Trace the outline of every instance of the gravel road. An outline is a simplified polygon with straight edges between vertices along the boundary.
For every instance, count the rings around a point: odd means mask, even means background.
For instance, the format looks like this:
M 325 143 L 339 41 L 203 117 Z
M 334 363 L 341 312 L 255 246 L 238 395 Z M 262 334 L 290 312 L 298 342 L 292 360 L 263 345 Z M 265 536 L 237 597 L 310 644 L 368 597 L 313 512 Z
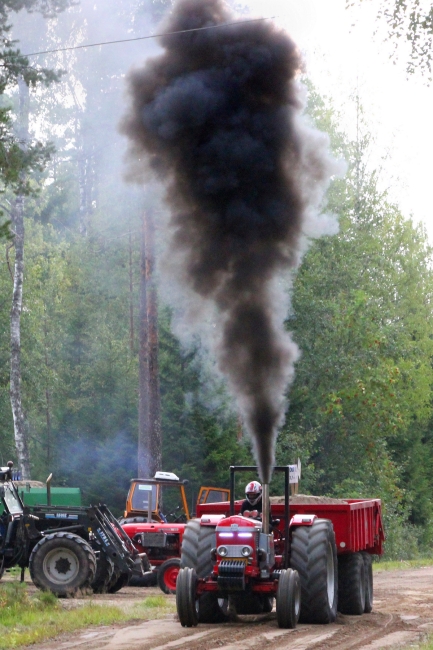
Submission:
M 174 614 L 164 619 L 144 621 L 134 621 L 128 626 L 121 625 L 87 629 L 76 634 L 73 639 L 59 637 L 46 643 L 29 646 L 28 650 L 194 650 L 262 650 L 266 645 L 273 649 L 310 650 L 378 650 L 384 648 L 406 648 L 421 640 L 429 633 L 433 633 L 433 567 L 429 566 L 421 569 L 378 572 L 374 574 L 374 608 L 372 613 L 361 617 L 338 615 L 337 621 L 330 625 L 300 625 L 294 630 L 282 630 L 278 628 L 275 613 L 252 617 L 240 617 L 238 621 L 222 625 L 200 625 L 196 628 L 182 629 Z M 140 589 L 127 587 L 114 595 L 94 595 L 92 601 L 99 604 L 115 604 L 125 607 L 151 594 L 162 594 L 156 589 Z M 166 596 L 171 600 L 175 596 Z

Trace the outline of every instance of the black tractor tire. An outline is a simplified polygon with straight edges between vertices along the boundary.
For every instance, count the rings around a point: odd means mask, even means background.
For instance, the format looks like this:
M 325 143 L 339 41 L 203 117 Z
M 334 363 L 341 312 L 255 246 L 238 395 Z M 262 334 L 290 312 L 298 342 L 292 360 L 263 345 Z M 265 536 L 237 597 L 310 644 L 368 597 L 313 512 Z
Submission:
M 301 607 L 301 589 L 299 576 L 298 572 L 289 568 L 280 574 L 276 599 L 276 610 L 278 626 L 281 628 L 287 628 L 294 629 L 298 623 Z
M 130 574 L 128 573 L 121 573 L 120 570 L 115 567 L 112 578 L 107 587 L 107 592 L 111 594 L 116 593 L 129 584 Z
M 152 587 L 157 586 L 157 571 L 147 571 L 141 576 L 136 575 L 132 575 L 129 581 L 128 586 L 135 587 Z
M 181 568 L 192 568 L 198 577 L 207 577 L 212 572 L 213 564 L 211 553 L 215 530 L 215 526 L 201 526 L 199 519 L 194 519 L 189 521 L 185 528 L 183 536 L 181 551 L 181 559 L 180 564 Z M 201 595 L 198 601 L 198 622 L 205 623 L 221 623 L 228 620 L 228 600 L 219 598 L 217 593 L 208 592 Z
M 29 561 L 30 574 L 34 583 L 39 589 L 49 591 L 60 597 L 68 597 L 73 596 L 81 590 L 87 588 L 93 583 L 96 572 L 96 558 L 94 552 L 88 542 L 77 535 L 65 532 L 51 533 L 44 537 L 36 544 L 31 553 Z
M 230 602 L 230 609 L 235 611 L 237 615 L 258 615 L 264 613 L 265 599 L 262 595 L 258 594 L 242 592 L 238 594 L 231 594 L 229 598 Z
M 325 519 L 316 519 L 311 526 L 301 526 L 293 530 L 291 549 L 291 567 L 298 572 L 301 586 L 301 601 L 300 622 L 307 623 L 328 624 L 335 620 L 337 612 L 338 588 L 338 580 L 337 557 L 335 539 L 332 523 Z
M 201 528 L 199 519 L 191 519 L 185 527 L 182 540 L 181 550 L 180 567 L 183 568 L 192 568 L 196 569 L 197 561 L 198 540 Z
M 263 613 L 271 613 L 273 609 L 274 602 L 274 598 L 265 596 L 263 598 Z
M 111 559 L 107 556 L 105 552 L 100 551 L 97 560 L 96 572 L 95 577 L 91 585 L 94 593 L 102 594 L 107 592 L 108 586 L 112 578 L 114 570 L 114 565 Z
M 190 627 L 197 626 L 198 622 L 198 608 L 196 596 L 196 590 L 197 576 L 194 569 L 189 567 L 185 567 L 180 570 L 177 578 L 176 601 L 177 611 L 180 623 L 184 627 Z
M 366 589 L 364 560 L 361 553 L 348 553 L 339 557 L 338 564 L 338 571 L 339 577 L 338 581 L 339 591 L 338 609 L 342 614 L 355 615 L 360 615 L 364 613 L 365 607 L 365 595 Z
M 364 613 L 370 613 L 373 608 L 373 599 L 374 595 L 373 588 L 373 579 L 372 560 L 372 555 L 366 552 L 361 553 L 364 561 L 365 581 L 365 602 Z
M 158 585 L 163 592 L 167 594 L 172 594 L 176 593 L 176 583 L 177 577 L 180 567 L 180 559 L 176 558 L 172 558 L 167 560 L 159 566 L 157 573 L 157 579 Z

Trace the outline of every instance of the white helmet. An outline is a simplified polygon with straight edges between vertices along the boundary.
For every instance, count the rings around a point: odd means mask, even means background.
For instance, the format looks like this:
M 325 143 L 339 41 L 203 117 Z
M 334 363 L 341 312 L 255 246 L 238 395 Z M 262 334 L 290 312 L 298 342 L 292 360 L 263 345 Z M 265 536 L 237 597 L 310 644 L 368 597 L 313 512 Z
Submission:
M 262 487 L 260 483 L 256 481 L 252 481 L 248 483 L 245 489 L 246 498 L 251 505 L 256 505 L 259 501 L 262 495 Z

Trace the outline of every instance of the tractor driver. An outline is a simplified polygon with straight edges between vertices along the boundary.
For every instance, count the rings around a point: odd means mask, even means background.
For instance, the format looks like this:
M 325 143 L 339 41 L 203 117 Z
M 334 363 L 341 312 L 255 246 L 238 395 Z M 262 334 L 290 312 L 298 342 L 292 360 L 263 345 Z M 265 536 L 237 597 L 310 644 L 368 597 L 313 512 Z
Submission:
M 241 506 L 241 515 L 261 520 L 262 516 L 262 485 L 257 481 L 252 481 L 247 484 L 245 491 L 246 497 Z

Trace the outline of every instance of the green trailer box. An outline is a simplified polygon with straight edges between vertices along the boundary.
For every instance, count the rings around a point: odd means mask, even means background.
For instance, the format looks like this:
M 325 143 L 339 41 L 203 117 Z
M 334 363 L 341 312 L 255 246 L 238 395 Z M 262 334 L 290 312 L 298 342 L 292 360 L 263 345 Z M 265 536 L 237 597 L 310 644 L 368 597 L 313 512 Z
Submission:
M 51 505 L 60 506 L 81 506 L 81 492 L 80 488 L 57 487 L 51 487 Z M 29 506 L 40 505 L 47 505 L 47 492 L 46 487 L 19 487 L 18 490 L 20 496 L 24 504 Z
M 43 483 L 34 481 L 30 482 L 19 481 L 15 482 L 20 497 L 25 505 L 29 506 L 42 505 L 47 505 L 47 490 Z M 80 488 L 58 487 L 51 487 L 51 505 L 56 506 L 81 506 L 82 504 Z M 0 501 L 0 516 L 3 512 L 3 506 Z

